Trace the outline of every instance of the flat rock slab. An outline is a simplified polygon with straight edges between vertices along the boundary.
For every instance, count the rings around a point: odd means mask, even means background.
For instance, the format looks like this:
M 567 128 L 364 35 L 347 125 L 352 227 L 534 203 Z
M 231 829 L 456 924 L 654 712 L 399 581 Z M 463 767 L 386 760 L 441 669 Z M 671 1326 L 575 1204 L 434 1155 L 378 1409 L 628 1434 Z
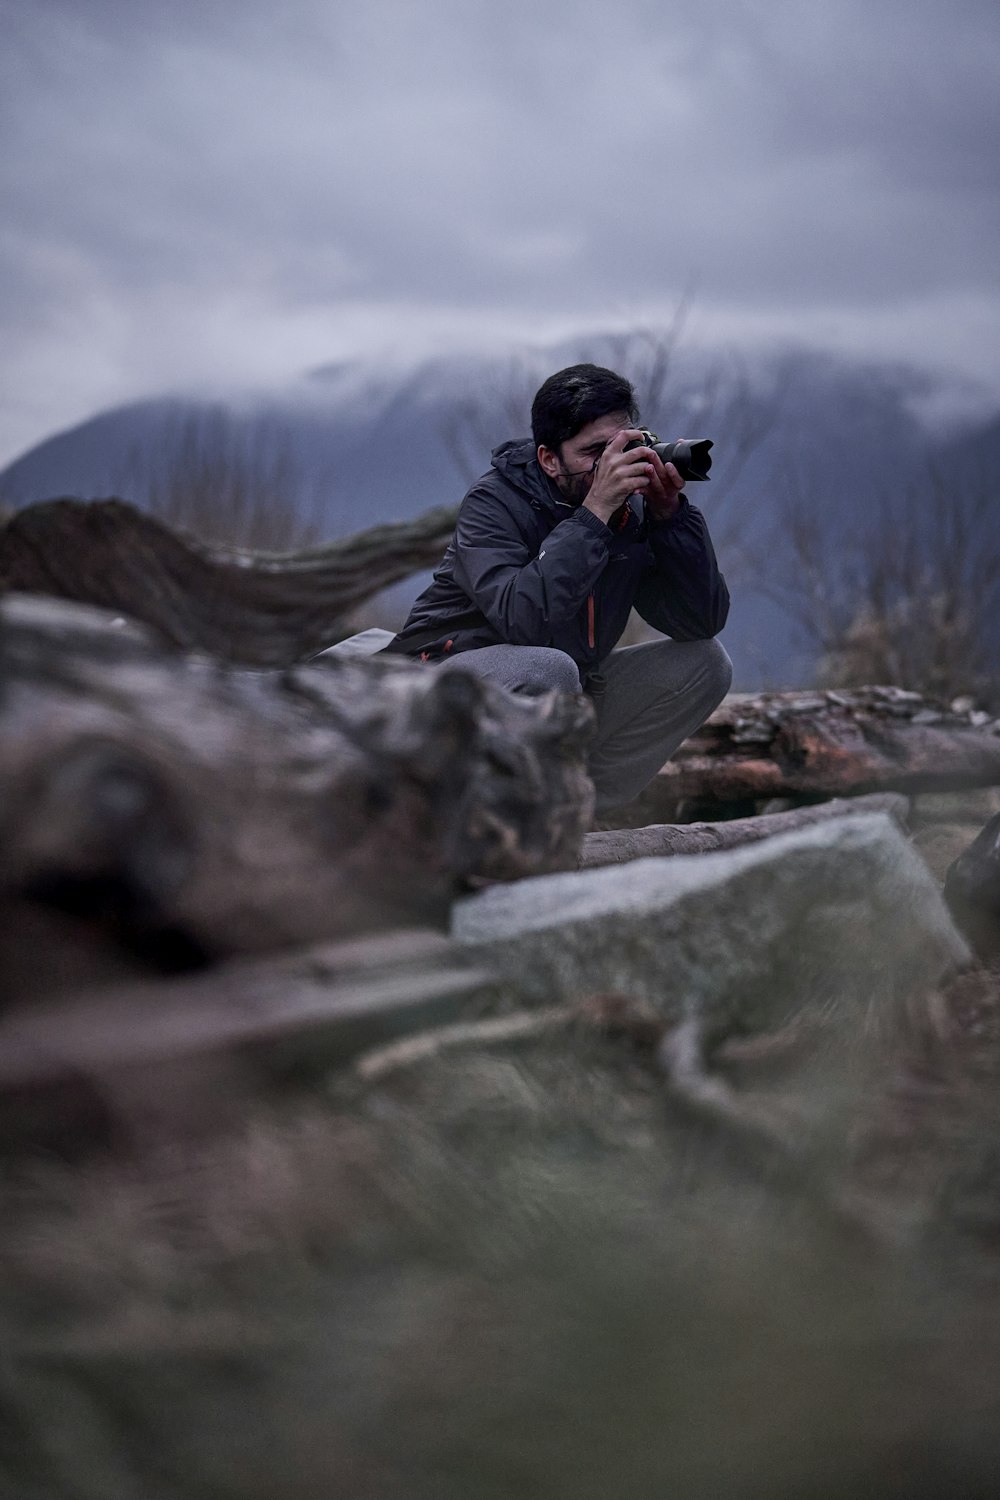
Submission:
M 625 865 L 546 876 L 492 888 L 455 904 L 452 932 L 486 964 L 495 965 L 532 1004 L 615 990 L 650 1002 L 667 1019 L 701 1016 L 713 1032 L 769 1030 L 808 1009 L 852 1016 L 867 1024 L 893 1014 L 897 1002 L 969 961 L 970 954 L 924 864 L 887 815 L 879 814 L 838 820 L 783 835 L 743 849 L 693 856 L 640 859 Z

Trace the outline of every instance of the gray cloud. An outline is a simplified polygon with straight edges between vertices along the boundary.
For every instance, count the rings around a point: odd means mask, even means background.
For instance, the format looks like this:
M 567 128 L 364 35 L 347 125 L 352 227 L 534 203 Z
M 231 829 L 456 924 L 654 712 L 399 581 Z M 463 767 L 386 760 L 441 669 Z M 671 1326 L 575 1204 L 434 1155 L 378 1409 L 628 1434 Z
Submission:
M 796 337 L 949 366 L 1000 386 L 996 129 L 1000 28 L 993 5 L 961 0 L 948 10 L 924 0 L 892 8 L 835 0 L 820 9 L 784 0 L 704 0 L 698 8 L 626 0 L 618 7 L 568 0 L 507 4 L 374 0 L 364 8 L 315 0 L 136 7 L 133 0 L 8 0 L 0 9 L 7 44 L 0 58 L 0 180 L 7 210 L 0 240 L 1 456 L 104 403 L 169 385 L 282 376 L 323 358 L 388 344 L 424 346 L 668 313 L 691 288 L 706 337 Z

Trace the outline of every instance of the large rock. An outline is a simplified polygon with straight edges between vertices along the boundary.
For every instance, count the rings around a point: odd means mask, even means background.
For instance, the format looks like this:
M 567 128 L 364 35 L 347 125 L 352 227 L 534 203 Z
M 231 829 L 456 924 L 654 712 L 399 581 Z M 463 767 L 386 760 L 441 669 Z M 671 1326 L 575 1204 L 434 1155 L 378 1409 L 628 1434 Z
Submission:
M 931 984 L 969 959 L 970 955 L 922 861 L 885 814 L 841 820 L 776 837 L 760 845 L 713 854 L 640 860 L 621 866 L 547 876 L 489 889 L 455 905 L 452 932 L 512 980 L 526 999 L 536 1003 L 612 990 L 649 1001 L 667 1019 L 702 1015 L 710 1032 L 771 1029 L 810 1006 L 829 1015 L 849 1013 L 866 1027 L 921 984 Z

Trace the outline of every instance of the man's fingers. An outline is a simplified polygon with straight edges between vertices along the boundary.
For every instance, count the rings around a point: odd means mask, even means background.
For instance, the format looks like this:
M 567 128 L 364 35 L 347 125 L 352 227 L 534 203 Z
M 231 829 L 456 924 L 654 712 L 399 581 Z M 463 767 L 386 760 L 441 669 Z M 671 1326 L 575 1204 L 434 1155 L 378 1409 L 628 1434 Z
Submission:
M 611 439 L 604 450 L 605 454 L 620 453 L 627 442 L 641 438 L 643 434 L 639 429 L 622 429 Z
M 653 451 L 651 455 L 654 472 L 660 483 L 675 489 L 683 488 L 684 481 L 675 465 L 671 462 L 663 463 L 658 454 Z
M 640 447 L 623 454 L 620 449 L 615 456 L 621 458 L 624 465 L 630 467 L 637 466 L 652 468 L 655 463 L 659 462 L 657 456 L 650 448 Z M 606 449 L 605 453 L 610 453 L 610 449 Z

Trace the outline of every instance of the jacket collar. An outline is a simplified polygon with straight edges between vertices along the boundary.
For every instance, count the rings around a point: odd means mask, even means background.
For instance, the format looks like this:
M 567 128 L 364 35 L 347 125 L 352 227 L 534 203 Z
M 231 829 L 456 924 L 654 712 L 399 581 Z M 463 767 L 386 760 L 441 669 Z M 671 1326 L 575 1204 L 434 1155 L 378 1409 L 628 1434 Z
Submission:
M 563 498 L 554 484 L 544 473 L 538 464 L 535 445 L 531 439 L 509 440 L 492 451 L 491 459 L 493 468 L 509 483 L 527 498 L 532 505 L 562 518 L 576 508 Z

